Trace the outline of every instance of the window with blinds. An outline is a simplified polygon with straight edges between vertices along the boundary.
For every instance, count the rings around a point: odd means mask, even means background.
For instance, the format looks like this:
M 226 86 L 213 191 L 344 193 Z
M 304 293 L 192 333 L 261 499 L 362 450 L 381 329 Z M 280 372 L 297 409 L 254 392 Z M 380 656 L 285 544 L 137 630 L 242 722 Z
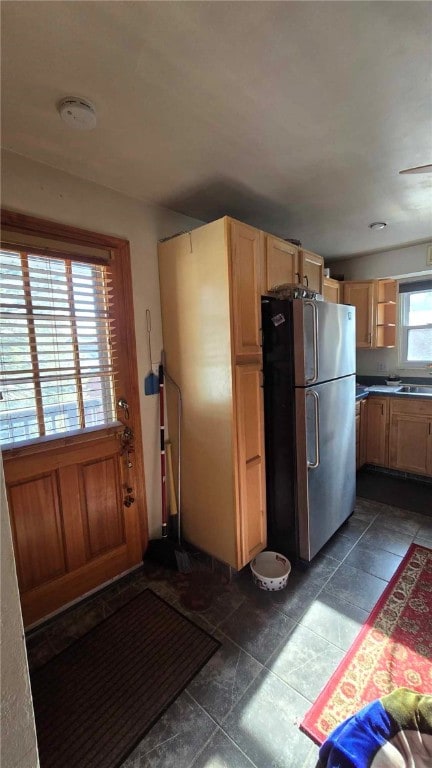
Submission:
M 432 363 L 432 278 L 413 282 L 399 283 L 400 303 L 400 325 L 399 356 L 400 364 L 404 367 L 420 368 L 429 367 Z
M 114 328 L 111 310 L 111 286 L 109 264 L 95 264 L 68 258 L 37 255 L 27 252 L 2 249 L 0 253 L 0 443 L 3 449 L 22 442 L 110 424 L 116 422 Z

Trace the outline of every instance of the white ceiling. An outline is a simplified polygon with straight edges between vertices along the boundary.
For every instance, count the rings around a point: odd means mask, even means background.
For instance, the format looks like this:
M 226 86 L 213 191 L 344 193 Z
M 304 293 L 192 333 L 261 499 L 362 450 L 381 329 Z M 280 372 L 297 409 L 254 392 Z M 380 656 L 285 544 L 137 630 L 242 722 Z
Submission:
M 300 238 L 305 246 L 326 256 L 346 255 L 427 239 L 432 234 L 431 175 L 398 176 L 400 169 L 432 162 L 432 119 L 431 56 L 432 3 L 426 2 L 29 2 L 18 0 L 2 3 L 3 146 L 84 178 L 206 221 L 227 213 L 282 236 Z M 54 106 L 63 96 L 82 95 L 96 104 L 99 122 L 94 132 L 74 132 L 61 122 Z M 368 223 L 378 220 L 389 222 L 385 231 L 369 231 Z

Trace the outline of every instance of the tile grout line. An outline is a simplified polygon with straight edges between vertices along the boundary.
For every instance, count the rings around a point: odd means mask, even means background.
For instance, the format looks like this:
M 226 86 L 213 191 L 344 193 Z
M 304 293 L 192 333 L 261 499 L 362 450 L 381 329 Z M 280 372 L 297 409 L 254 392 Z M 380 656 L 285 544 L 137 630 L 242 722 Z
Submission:
M 202 754 L 205 748 L 214 736 L 219 728 L 230 741 L 243 755 L 251 764 L 251 768 L 257 768 L 256 764 L 248 756 L 232 738 L 225 729 L 195 698 L 189 691 L 185 690 L 187 694 L 195 703 L 212 721 L 216 726 L 216 730 L 211 735 L 200 750 L 198 754 L 194 757 L 193 761 L 188 768 L 193 768 L 193 766 L 198 757 Z M 254 678 L 245 690 L 239 700 L 240 701 L 250 686 L 256 678 Z M 237 703 L 231 707 L 224 716 L 224 720 L 230 713 Z

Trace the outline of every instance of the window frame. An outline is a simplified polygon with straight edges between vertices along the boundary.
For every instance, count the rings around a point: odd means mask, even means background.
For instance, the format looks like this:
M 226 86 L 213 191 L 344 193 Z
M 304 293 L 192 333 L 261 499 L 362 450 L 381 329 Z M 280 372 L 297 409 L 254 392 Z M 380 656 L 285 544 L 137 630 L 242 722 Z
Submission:
M 125 421 L 125 412 L 120 408 L 117 412 L 118 422 L 112 426 L 90 427 L 78 432 L 40 438 L 26 444 L 1 450 L 3 461 L 12 461 L 15 457 L 27 456 L 43 458 L 47 453 L 78 444 L 91 443 L 96 440 L 104 439 L 109 435 L 122 433 L 125 426 L 133 428 L 134 438 L 135 501 L 142 512 L 140 520 L 143 543 L 147 540 L 147 513 L 144 474 L 144 460 L 141 421 L 140 398 L 136 344 L 131 265 L 129 241 L 119 238 L 0 208 L 1 229 L 15 233 L 18 245 L 20 235 L 42 237 L 64 243 L 60 250 L 51 250 L 61 255 L 81 255 L 80 248 L 106 249 L 109 253 L 114 289 L 112 300 L 112 310 L 117 320 L 116 331 L 117 353 L 119 357 L 117 389 L 129 404 L 129 419 Z M 28 248 L 28 242 L 22 244 L 24 250 Z M 31 248 L 35 254 L 37 249 Z
M 407 321 L 409 309 L 409 302 L 411 294 L 421 291 L 415 287 L 416 283 L 412 282 L 412 290 L 406 290 L 403 292 L 399 293 L 399 343 L 398 347 L 399 367 L 405 369 L 412 369 L 416 370 L 428 369 L 432 363 L 432 357 L 428 360 L 422 360 L 416 361 L 408 360 L 408 333 L 412 328 L 421 329 L 431 329 L 432 323 L 428 323 L 424 325 L 409 325 Z M 422 292 L 432 292 L 432 289 L 427 288 L 423 288 Z

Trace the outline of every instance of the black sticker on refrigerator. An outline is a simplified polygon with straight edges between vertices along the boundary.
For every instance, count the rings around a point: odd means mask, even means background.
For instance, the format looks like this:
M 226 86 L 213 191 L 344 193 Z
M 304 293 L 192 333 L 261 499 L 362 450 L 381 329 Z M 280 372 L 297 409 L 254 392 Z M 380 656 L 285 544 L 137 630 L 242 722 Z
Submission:
M 276 327 L 284 323 L 285 321 L 285 316 L 281 313 L 279 313 L 271 318 L 272 321 L 275 327 Z

